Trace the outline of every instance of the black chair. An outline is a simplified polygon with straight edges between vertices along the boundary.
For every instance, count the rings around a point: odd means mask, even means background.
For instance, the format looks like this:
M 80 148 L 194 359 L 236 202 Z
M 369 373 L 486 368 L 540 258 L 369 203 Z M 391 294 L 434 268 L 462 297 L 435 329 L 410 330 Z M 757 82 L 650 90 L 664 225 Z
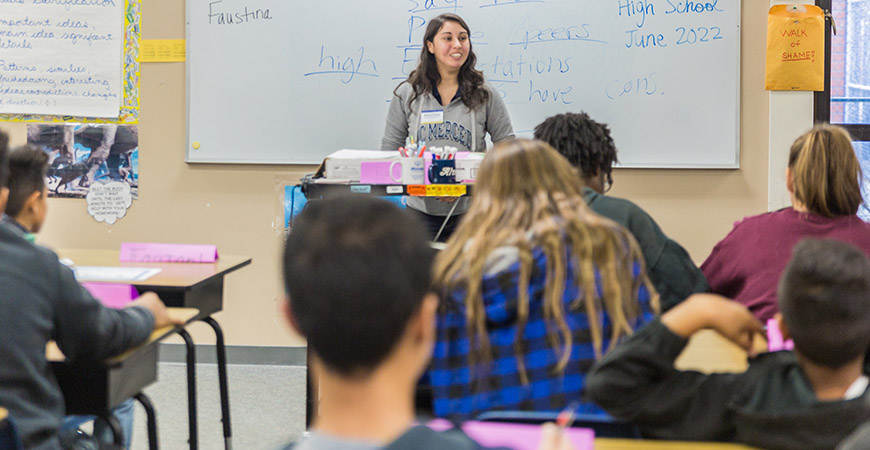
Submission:
M 13 421 L 9 416 L 7 410 L 3 408 L 0 408 L 0 450 L 24 450 L 23 444 Z
M 618 420 L 609 416 L 604 416 L 592 414 L 576 414 L 573 427 L 594 429 L 595 437 L 633 439 L 642 439 L 639 429 L 630 423 Z M 542 424 L 548 422 L 555 422 L 559 412 L 508 411 L 488 411 L 477 416 L 476 420 L 481 421 L 503 422 L 529 424 Z

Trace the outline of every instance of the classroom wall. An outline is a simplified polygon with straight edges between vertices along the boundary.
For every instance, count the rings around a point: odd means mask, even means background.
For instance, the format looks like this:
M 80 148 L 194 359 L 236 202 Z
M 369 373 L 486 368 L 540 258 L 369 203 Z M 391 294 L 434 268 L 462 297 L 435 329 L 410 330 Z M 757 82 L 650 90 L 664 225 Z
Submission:
M 292 183 L 315 168 L 308 166 L 240 166 L 185 163 L 185 67 L 183 63 L 142 63 L 141 68 L 140 179 L 139 200 L 135 201 L 126 216 L 112 226 L 97 222 L 87 215 L 84 200 L 50 199 L 48 220 L 38 240 L 54 248 L 117 248 L 122 241 L 216 243 L 221 254 L 251 255 L 254 263 L 227 277 L 224 311 L 215 317 L 223 324 L 228 344 L 260 346 L 304 346 L 304 340 L 288 332 L 278 308 L 282 293 L 279 262 L 282 233 L 281 185 Z M 647 210 L 670 236 L 682 243 L 698 263 L 702 262 L 717 241 L 727 233 L 736 219 L 766 211 L 768 202 L 769 93 L 763 89 L 767 2 L 744 1 L 742 5 L 741 68 L 740 170 L 666 170 L 616 169 L 611 195 L 630 198 Z M 142 39 L 179 39 L 185 37 L 185 2 L 177 0 L 148 0 L 142 2 Z M 25 125 L 4 123 L 1 128 L 12 132 L 13 145 L 25 142 Z M 214 342 L 212 333 L 203 325 L 194 325 L 192 332 L 198 343 Z M 238 130 L 250 134 L 257 130 Z

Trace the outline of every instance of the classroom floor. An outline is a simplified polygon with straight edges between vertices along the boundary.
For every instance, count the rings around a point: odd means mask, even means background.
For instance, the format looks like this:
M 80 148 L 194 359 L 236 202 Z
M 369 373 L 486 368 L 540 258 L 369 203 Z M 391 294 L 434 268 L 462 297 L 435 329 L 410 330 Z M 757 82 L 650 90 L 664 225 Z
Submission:
M 305 414 L 305 367 L 294 366 L 229 364 L 228 369 L 229 392 L 233 441 L 233 449 L 273 450 L 301 435 L 304 430 Z M 188 448 L 186 365 L 178 363 L 159 362 L 158 382 L 148 387 L 145 391 L 154 405 L 157 414 L 159 443 L 162 450 L 183 450 Z M 217 379 L 217 369 L 215 364 L 196 364 L 199 441 L 199 448 L 205 450 L 224 449 Z M 137 402 L 132 446 L 133 450 L 148 449 L 144 412 Z

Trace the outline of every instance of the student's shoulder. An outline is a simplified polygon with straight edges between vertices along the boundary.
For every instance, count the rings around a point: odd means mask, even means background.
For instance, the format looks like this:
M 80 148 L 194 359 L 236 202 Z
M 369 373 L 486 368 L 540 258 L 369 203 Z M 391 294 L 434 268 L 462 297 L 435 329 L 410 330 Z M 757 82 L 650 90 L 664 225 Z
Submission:
M 633 217 L 643 217 L 652 220 L 648 213 L 639 206 L 631 201 L 626 199 L 604 195 L 598 193 L 586 188 L 584 191 L 584 198 L 589 206 L 596 212 L 603 215 L 606 213 L 612 213 L 615 215 Z
M 734 225 L 735 228 L 742 227 L 751 227 L 768 226 L 774 223 L 788 221 L 797 218 L 797 213 L 790 207 L 751 216 L 747 216 L 742 219 L 735 222 Z
M 420 425 L 412 428 L 386 447 L 385 450 L 436 450 L 445 449 L 468 450 L 485 449 L 467 435 L 458 426 L 442 431 L 436 431 L 426 426 Z
M 588 188 L 584 188 L 584 198 L 588 206 L 596 213 L 614 221 L 627 228 L 634 233 L 640 229 L 652 229 L 657 231 L 660 228 L 653 218 L 644 210 L 639 206 L 631 201 L 626 199 L 616 197 L 612 197 L 600 194 Z
M 751 216 L 747 216 L 734 222 L 732 229 L 726 238 L 731 237 L 731 238 L 750 235 L 755 236 L 772 232 L 778 232 L 783 226 L 793 222 L 796 216 L 794 210 L 790 208 L 785 208 L 780 210 L 768 212 Z
M 763 392 L 792 391 L 796 380 L 804 380 L 797 358 L 793 351 L 776 351 L 762 353 L 751 359 L 746 370 L 743 374 L 745 381 L 744 385 L 753 392 L 759 390 Z
M 18 232 L 9 225 L 4 223 L 0 225 L 0 247 L 2 251 L 3 258 L 8 258 L 16 262 L 16 264 L 34 270 L 41 268 L 49 268 L 59 263 L 56 253 L 50 249 L 31 242 L 26 239 L 23 234 Z

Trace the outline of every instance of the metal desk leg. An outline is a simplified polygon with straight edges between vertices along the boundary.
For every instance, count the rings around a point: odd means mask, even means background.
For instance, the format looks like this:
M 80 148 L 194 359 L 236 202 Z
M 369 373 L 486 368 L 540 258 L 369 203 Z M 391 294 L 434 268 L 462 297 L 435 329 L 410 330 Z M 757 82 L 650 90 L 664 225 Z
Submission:
M 183 329 L 179 329 L 178 333 L 183 339 L 187 348 L 187 372 L 188 394 L 188 410 L 189 432 L 189 448 L 192 450 L 198 450 L 197 421 L 196 398 L 195 364 L 196 364 L 195 351 L 195 346 L 193 341 L 189 334 Z
M 159 444 L 158 445 L 156 414 L 149 398 L 144 393 L 140 392 L 133 397 L 143 406 L 146 413 L 147 423 L 147 429 L 149 446 L 149 450 L 158 450 Z
M 216 336 L 217 364 L 219 379 L 223 432 L 226 450 L 232 450 L 232 439 L 228 390 L 226 352 L 226 348 L 222 330 L 218 322 L 209 316 L 202 320 L 213 328 Z
M 445 217 L 443 222 L 434 239 L 433 238 L 433 242 L 437 242 L 441 235 L 443 231 L 453 214 L 460 201 L 461 197 L 459 197 L 452 203 L 454 203 L 452 207 L 448 213 Z

